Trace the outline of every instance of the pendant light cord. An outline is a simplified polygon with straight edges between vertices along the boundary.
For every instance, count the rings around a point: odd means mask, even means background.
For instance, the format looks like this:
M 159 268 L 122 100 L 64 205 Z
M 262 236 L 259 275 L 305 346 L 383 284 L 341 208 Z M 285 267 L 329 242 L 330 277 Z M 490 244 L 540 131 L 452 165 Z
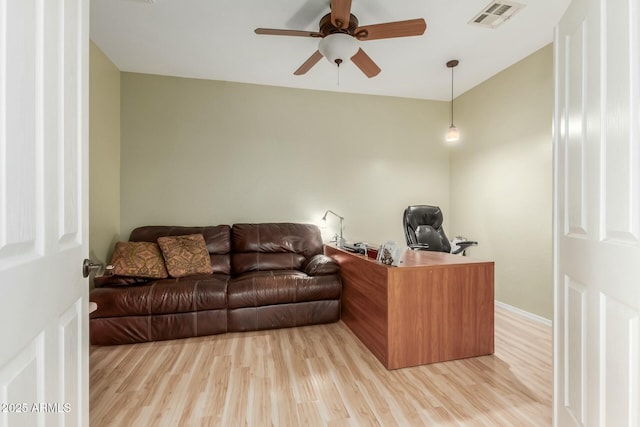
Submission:
M 454 76 L 454 67 L 451 67 L 452 76 L 451 91 L 451 126 L 453 126 L 453 94 L 454 92 L 453 88 Z

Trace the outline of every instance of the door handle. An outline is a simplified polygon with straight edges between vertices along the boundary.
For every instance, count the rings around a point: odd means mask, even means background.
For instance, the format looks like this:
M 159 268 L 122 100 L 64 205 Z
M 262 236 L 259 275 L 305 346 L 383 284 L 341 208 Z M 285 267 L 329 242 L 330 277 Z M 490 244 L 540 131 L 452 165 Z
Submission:
M 84 259 L 82 266 L 83 277 L 86 278 L 93 272 L 96 272 L 95 276 L 98 277 L 103 275 L 105 270 L 105 264 L 100 262 L 94 262 L 89 259 Z

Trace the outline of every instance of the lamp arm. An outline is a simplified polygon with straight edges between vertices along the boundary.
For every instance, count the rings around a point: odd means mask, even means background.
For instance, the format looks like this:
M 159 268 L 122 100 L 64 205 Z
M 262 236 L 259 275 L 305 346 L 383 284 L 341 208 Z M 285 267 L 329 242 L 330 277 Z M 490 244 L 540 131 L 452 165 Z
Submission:
M 344 217 L 341 216 L 331 210 L 327 210 L 322 218 L 324 220 L 326 220 L 326 217 L 328 213 L 330 213 L 334 215 L 340 219 L 341 221 L 344 220 Z
M 341 247 L 344 241 L 343 234 L 343 225 L 344 217 L 339 215 L 331 210 L 327 210 L 324 215 L 323 214 L 322 220 L 326 221 L 327 214 L 329 214 L 330 213 L 339 218 L 340 222 L 340 240 L 337 244 Z

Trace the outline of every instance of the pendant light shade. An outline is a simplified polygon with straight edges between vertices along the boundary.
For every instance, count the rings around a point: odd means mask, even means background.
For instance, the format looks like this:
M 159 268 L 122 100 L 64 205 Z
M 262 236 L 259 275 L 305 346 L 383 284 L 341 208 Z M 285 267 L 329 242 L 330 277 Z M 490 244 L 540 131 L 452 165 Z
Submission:
M 447 132 L 446 137 L 446 142 L 457 142 L 460 138 L 460 134 L 453 121 L 453 69 L 459 64 L 459 60 L 451 60 L 446 63 L 446 67 L 451 68 L 451 124 Z
M 455 142 L 459 140 L 460 136 L 458 129 L 452 124 L 449 128 L 446 135 L 446 141 L 449 142 Z
M 341 63 L 350 59 L 356 54 L 359 48 L 359 42 L 353 37 L 344 33 L 333 33 L 321 39 L 318 46 L 318 49 L 323 56 L 331 63 L 335 63 L 339 66 Z

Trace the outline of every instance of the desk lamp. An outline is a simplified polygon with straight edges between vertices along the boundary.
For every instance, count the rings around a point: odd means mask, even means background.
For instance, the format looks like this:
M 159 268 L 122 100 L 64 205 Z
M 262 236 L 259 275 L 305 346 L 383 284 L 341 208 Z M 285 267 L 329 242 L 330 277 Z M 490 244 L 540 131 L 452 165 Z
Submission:
M 323 216 L 322 221 L 326 222 L 327 219 L 327 215 L 330 213 L 334 215 L 340 219 L 340 231 L 339 238 L 336 234 L 335 239 L 335 240 L 338 246 L 338 247 L 342 248 L 344 247 L 343 228 L 343 223 L 344 217 L 341 216 L 330 210 L 327 210 Z

